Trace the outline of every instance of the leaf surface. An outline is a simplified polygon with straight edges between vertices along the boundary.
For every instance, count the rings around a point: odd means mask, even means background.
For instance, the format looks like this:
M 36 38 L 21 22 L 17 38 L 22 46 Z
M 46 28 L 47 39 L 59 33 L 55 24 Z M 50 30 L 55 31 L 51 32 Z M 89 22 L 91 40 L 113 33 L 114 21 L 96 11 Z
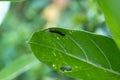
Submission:
M 109 28 L 111 32 L 113 37 L 117 44 L 120 50 L 120 0 L 98 0 L 104 13 L 106 20 L 108 24 L 108 28 Z
M 69 30 L 57 28 L 51 28 L 39 32 L 35 32 L 29 42 L 34 53 L 39 60 L 58 71 L 66 74 L 67 75 L 84 80 L 120 80 L 120 52 L 115 43 L 112 39 L 104 36 L 93 34 L 87 32 L 74 30 Z

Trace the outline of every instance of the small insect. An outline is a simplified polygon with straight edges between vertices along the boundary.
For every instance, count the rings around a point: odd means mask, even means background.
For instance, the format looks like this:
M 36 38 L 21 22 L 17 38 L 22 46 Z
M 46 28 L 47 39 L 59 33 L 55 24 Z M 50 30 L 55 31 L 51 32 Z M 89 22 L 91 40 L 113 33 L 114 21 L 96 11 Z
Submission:
M 61 65 L 60 70 L 65 71 L 72 71 L 72 67 L 70 66 L 62 66 Z
M 57 30 L 53 29 L 49 29 L 49 32 L 58 34 L 62 36 L 65 36 L 65 34 Z

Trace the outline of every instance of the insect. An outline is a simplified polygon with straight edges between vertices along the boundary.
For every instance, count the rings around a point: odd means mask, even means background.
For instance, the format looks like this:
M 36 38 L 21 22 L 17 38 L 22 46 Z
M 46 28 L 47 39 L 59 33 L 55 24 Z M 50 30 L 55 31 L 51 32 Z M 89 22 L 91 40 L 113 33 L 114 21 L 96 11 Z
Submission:
M 72 71 L 72 67 L 70 66 L 62 66 L 59 68 L 63 71 Z
M 65 36 L 65 34 L 57 30 L 53 29 L 49 29 L 49 32 L 58 34 L 62 36 Z

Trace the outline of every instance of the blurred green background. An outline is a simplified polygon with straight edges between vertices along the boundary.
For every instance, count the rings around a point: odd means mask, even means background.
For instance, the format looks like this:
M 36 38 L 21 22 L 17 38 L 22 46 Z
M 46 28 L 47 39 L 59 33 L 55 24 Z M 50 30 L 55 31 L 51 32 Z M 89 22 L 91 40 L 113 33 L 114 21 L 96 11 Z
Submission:
M 45 28 L 54 27 L 60 27 L 68 29 L 72 29 L 83 30 L 103 35 L 110 36 L 108 29 L 106 27 L 104 16 L 96 0 L 23 0 L 25 1 L 17 2 L 10 2 L 10 5 L 6 15 L 2 22 L 0 26 L 0 68 L 1 72 L 3 70 L 2 74 L 7 75 L 5 74 L 12 75 L 8 73 L 13 71 L 11 70 L 13 69 L 17 69 L 13 72 L 16 74 L 10 78 L 13 80 L 80 80 L 68 77 L 64 75 L 53 70 L 37 60 L 33 54 L 27 42 L 35 31 L 37 31 L 41 30 Z M 27 60 L 26 56 L 32 56 L 32 58 L 36 61 L 32 62 L 28 62 L 24 63 L 26 59 L 26 61 L 30 61 L 29 58 Z M 14 67 L 12 65 L 12 68 L 7 68 L 14 63 L 17 59 L 24 59 L 20 61 L 22 62 L 20 63 L 15 63 Z M 19 69 L 14 68 L 20 65 L 24 67 L 20 68 L 20 72 L 16 73 Z M 26 69 L 23 64 L 23 63 L 27 65 L 31 63 L 33 65 L 29 65 Z M 4 6 L 0 6 L 1 9 L 0 12 L 4 11 Z M 4 73 L 4 69 L 6 69 L 6 73 Z M 1 19 L 2 15 L 0 15 Z

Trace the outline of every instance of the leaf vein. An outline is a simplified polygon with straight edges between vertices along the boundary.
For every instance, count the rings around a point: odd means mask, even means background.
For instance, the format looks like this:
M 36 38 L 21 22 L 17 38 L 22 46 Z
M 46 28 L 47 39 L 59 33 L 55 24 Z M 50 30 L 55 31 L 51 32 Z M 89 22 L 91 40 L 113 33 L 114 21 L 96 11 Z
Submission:
M 103 51 L 95 41 L 87 35 L 88 39 L 92 42 L 101 53 L 104 57 L 108 64 L 110 69 L 112 69 L 112 66 L 108 58 Z
M 74 42 L 72 43 L 75 43 L 81 50 L 85 56 L 87 61 L 89 60 L 89 59 L 85 50 L 84 50 L 80 44 L 78 44 L 78 43 L 75 39 L 70 36 L 67 37 L 72 41 Z
M 81 61 L 89 64 L 97 68 L 110 72 L 120 76 L 120 73 L 115 71 L 112 69 L 105 68 L 96 64 L 92 63 L 93 62 L 87 61 L 85 60 L 72 55 L 69 53 L 66 54 L 65 52 L 59 49 L 51 47 L 52 46 L 46 46 L 43 44 L 38 43 L 34 42 L 30 42 L 30 44 L 37 45 L 43 47 L 44 47 L 58 51 L 65 54 L 66 55 L 73 58 Z

